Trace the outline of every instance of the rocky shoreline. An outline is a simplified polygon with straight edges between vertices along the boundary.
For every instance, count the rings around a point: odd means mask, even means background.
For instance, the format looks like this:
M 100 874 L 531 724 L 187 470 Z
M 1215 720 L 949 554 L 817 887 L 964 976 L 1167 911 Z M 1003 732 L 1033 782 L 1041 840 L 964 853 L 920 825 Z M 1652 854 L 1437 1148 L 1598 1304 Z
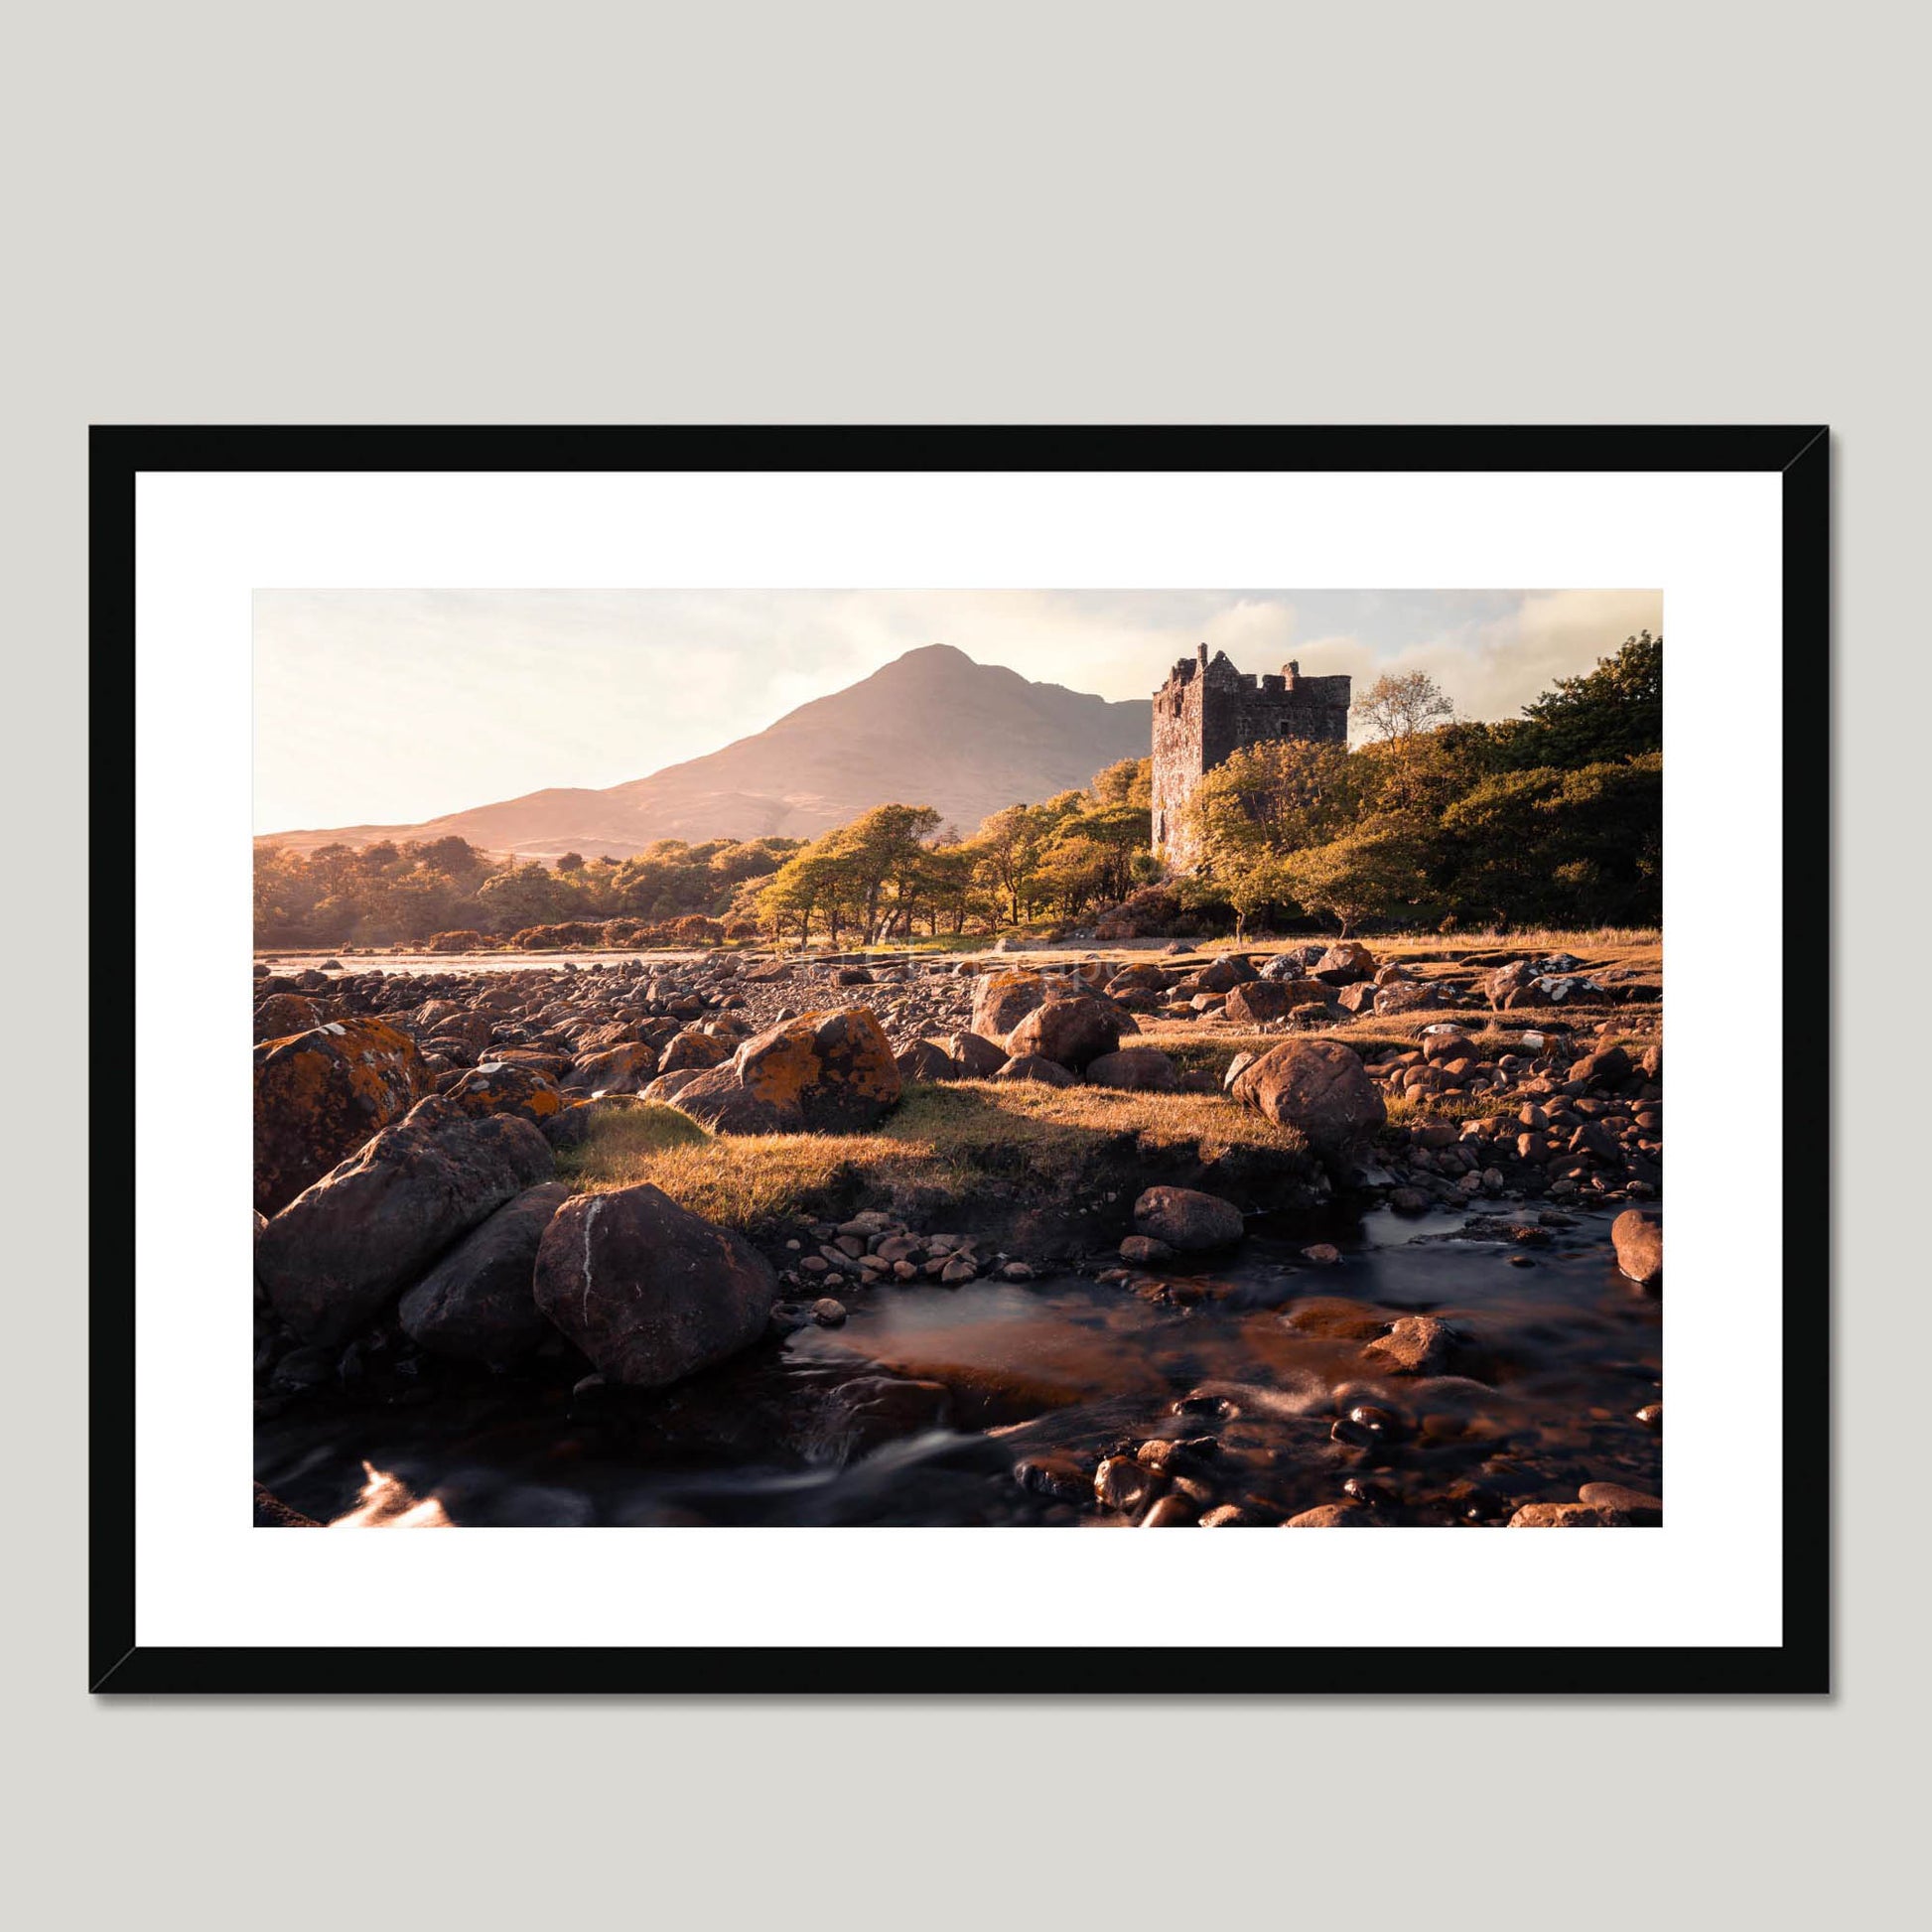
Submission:
M 759 954 L 471 972 L 256 968 L 256 1386 L 265 1475 L 287 1480 L 289 1442 L 328 1463 L 327 1423 L 368 1435 L 372 1417 L 524 1395 L 530 1414 L 638 1441 L 638 1470 L 676 1469 L 689 1450 L 655 1439 L 653 1412 L 742 1403 L 749 1427 L 779 1382 L 788 1421 L 739 1443 L 746 1466 L 796 1453 L 843 1484 L 923 1443 L 987 1479 L 947 1520 L 1321 1527 L 1421 1520 L 1586 1528 L 1657 1521 L 1661 1384 L 1646 1353 L 1587 1419 L 1594 1456 L 1522 1448 L 1553 1433 L 1540 1414 L 1495 1435 L 1539 1370 L 1508 1318 L 1378 1303 L 1348 1234 L 1365 1213 L 1410 1231 L 1404 1279 L 1427 1267 L 1440 1232 L 1504 1268 L 1601 1266 L 1653 1316 L 1661 1283 L 1662 1039 L 1654 980 L 1593 974 L 1575 956 L 1390 959 L 1353 944 L 1240 955 L 823 964 Z M 782 1151 L 824 1162 L 776 1210 L 694 1213 L 671 1163 L 710 1163 L 714 1192 Z M 1063 1387 L 1016 1342 L 995 1369 L 970 1358 L 1034 1322 L 1039 1364 L 1123 1323 L 1106 1356 Z M 340 1470 L 309 1514 L 276 1489 L 257 1521 L 342 1520 Z M 1183 1373 L 1203 1349 L 1237 1372 L 1218 1378 Z M 936 1361 L 900 1337 L 946 1333 Z

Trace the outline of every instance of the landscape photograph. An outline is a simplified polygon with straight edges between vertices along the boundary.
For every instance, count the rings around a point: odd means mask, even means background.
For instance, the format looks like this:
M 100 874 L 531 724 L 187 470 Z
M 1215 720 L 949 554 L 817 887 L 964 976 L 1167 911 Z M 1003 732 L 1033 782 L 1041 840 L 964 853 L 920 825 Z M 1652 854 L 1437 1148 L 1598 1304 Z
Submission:
M 256 591 L 253 612 L 253 1504 L 257 1527 L 1656 1528 L 1663 1509 L 1663 594 L 1652 589 Z

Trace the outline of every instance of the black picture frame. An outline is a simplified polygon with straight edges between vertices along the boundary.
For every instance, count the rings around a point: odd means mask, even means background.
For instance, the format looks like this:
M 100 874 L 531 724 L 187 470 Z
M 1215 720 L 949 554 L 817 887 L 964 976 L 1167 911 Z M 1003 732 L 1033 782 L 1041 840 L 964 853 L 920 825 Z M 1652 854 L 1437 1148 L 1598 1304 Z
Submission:
M 135 1259 L 125 1193 L 96 1190 L 90 1208 L 90 1689 L 98 1693 L 993 1694 L 1827 1693 L 1831 1687 L 1830 1374 L 1829 1201 L 1814 1168 L 1828 1078 L 1807 1080 L 1803 1131 L 1784 1097 L 1782 1634 L 1778 1647 L 815 1648 L 805 1669 L 792 1648 L 159 1647 L 135 1643 Z M 1830 439 L 1827 426 L 1805 426 L 1525 427 L 94 427 L 90 433 L 91 917 L 96 934 L 126 928 L 133 893 L 125 855 L 135 850 L 135 494 L 141 472 L 1122 471 L 1775 472 L 1782 491 L 1784 763 L 1783 880 L 1829 896 L 1828 685 L 1817 673 L 1830 648 Z M 90 1157 L 100 1173 L 122 1166 L 131 1094 L 121 955 L 96 946 L 92 962 Z M 1784 1047 L 1816 1067 L 1815 996 L 1783 1017 Z M 1785 932 L 1786 981 L 1818 993 L 1820 949 Z

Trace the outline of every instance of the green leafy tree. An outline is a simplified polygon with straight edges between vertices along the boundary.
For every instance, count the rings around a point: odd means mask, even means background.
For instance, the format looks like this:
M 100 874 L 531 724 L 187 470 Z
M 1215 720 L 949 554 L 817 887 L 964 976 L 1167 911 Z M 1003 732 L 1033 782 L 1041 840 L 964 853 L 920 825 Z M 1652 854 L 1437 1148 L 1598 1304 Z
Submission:
M 1356 832 L 1287 855 L 1280 862 L 1283 891 L 1312 916 L 1336 920 L 1342 937 L 1349 937 L 1367 920 L 1416 915 L 1428 884 L 1417 842 L 1409 828 L 1386 825 Z
M 1559 680 L 1551 690 L 1524 708 L 1524 722 L 1503 736 L 1510 762 L 1519 768 L 1554 766 L 1569 768 L 1662 752 L 1663 640 L 1645 631 L 1627 639 L 1613 655 L 1599 659 L 1590 672 Z

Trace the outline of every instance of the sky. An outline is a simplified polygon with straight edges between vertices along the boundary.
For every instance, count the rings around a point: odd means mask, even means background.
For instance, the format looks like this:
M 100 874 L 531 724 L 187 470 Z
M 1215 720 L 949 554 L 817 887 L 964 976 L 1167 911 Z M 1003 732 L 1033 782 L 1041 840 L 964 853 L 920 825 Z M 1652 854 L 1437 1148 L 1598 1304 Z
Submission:
M 1358 692 L 1384 671 L 1428 670 L 1467 719 L 1510 717 L 1557 678 L 1585 670 L 1640 628 L 1662 634 L 1662 593 L 1654 591 L 257 591 L 254 601 L 255 832 L 413 822 L 554 786 L 602 787 L 633 779 L 761 730 L 795 706 L 850 685 L 905 651 L 939 641 L 1032 678 L 1114 699 L 1151 696 L 1175 660 L 1204 640 L 1245 671 L 1274 671 L 1293 655 L 1307 675 L 1351 672 Z

